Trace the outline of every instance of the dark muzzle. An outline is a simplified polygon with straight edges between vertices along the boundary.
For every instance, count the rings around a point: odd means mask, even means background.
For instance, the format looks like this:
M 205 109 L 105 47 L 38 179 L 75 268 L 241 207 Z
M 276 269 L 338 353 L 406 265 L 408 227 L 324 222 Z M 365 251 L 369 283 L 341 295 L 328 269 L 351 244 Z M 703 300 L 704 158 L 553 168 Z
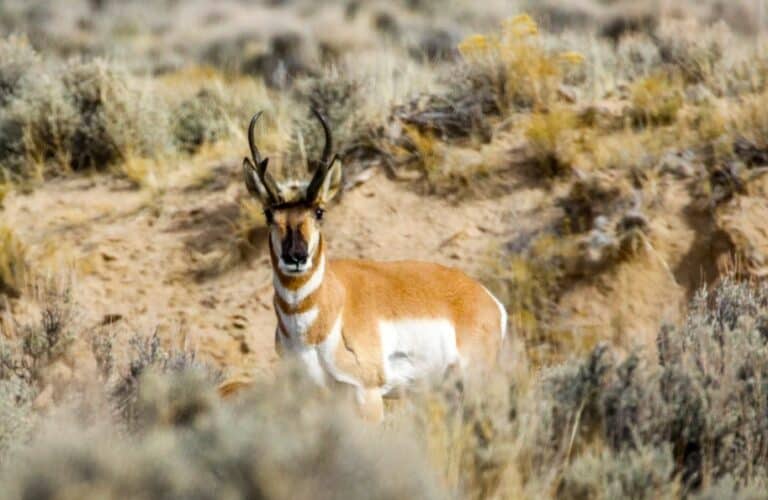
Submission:
M 282 242 L 281 255 L 282 260 L 287 264 L 292 265 L 301 265 L 305 264 L 308 258 L 308 249 L 307 244 L 299 230 L 289 228 L 285 238 Z

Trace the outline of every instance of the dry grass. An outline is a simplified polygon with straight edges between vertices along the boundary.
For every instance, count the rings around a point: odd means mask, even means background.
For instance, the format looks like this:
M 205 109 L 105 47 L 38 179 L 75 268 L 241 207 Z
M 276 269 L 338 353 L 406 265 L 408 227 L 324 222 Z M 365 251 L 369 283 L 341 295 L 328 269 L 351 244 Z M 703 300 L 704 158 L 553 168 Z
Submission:
M 0 229 L 0 291 L 7 296 L 18 297 L 24 289 L 30 277 L 31 272 L 27 261 L 25 245 L 19 240 L 10 227 L 3 225 Z

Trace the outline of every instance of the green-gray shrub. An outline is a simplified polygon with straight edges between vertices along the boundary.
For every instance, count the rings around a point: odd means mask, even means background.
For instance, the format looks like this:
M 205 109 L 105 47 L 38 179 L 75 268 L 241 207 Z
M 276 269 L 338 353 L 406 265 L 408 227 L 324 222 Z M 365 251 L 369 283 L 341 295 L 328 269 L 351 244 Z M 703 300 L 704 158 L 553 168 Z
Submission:
M 178 148 L 188 153 L 195 153 L 203 144 L 216 142 L 229 136 L 231 129 L 231 122 L 228 110 L 228 103 L 221 91 L 215 88 L 203 88 L 192 97 L 181 102 L 173 113 L 173 135 Z
M 39 55 L 33 50 L 26 39 L 17 37 L 10 37 L 6 39 L 0 39 L 0 109 L 7 105 L 20 90 L 23 86 L 21 84 L 25 77 L 35 67 L 39 65 L 40 61 Z
M 124 159 L 130 155 L 150 156 L 165 152 L 170 147 L 170 137 L 168 131 L 168 114 L 163 102 L 147 90 L 135 79 L 124 70 L 103 60 L 96 59 L 92 61 L 72 61 L 66 65 L 61 78 L 79 116 L 78 124 L 69 144 L 70 165 L 75 170 L 83 168 L 102 168 Z
M 570 367 L 553 370 L 544 379 L 544 439 L 541 443 L 542 465 L 576 452 L 598 439 L 606 443 L 614 454 L 651 447 L 669 447 L 675 464 L 674 477 L 679 477 L 683 492 L 697 491 L 703 485 L 731 476 L 739 486 L 766 480 L 764 464 L 768 463 L 768 328 L 768 287 L 751 285 L 726 279 L 716 290 L 699 293 L 692 304 L 687 322 L 679 329 L 664 327 L 658 337 L 659 365 L 633 355 L 619 363 L 606 357 L 604 347 L 598 348 L 588 359 Z
M 606 450 L 597 455 L 587 454 L 580 456 L 567 466 L 557 493 L 557 498 L 574 500 L 595 498 L 610 499 L 649 499 L 678 498 L 678 487 L 673 475 L 674 465 L 671 451 L 668 446 L 642 448 L 638 450 L 626 450 L 616 454 Z
M 57 168 L 79 170 L 87 168 L 101 169 L 117 163 L 131 156 L 159 156 L 172 147 L 167 106 L 142 81 L 115 64 L 100 59 L 88 60 L 73 59 L 61 64 L 42 60 L 27 45 L 11 39 L 0 44 L 0 52 L 4 52 L 8 59 L 0 69 L 0 103 L 3 111 L 0 115 L 0 167 L 6 175 L 29 177 L 38 166 L 52 163 Z

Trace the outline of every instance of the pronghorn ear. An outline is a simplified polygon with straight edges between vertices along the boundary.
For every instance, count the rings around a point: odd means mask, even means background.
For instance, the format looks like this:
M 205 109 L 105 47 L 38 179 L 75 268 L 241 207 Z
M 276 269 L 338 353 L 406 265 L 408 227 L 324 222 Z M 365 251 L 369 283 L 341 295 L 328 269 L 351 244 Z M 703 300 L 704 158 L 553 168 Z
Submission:
M 246 157 L 243 162 L 243 169 L 244 181 L 248 191 L 251 195 L 259 201 L 262 205 L 266 205 L 269 198 L 266 188 L 260 180 L 255 166 L 253 164 L 250 159 Z M 269 161 L 266 158 L 263 162 Z
M 337 195 L 342 183 L 342 178 L 341 161 L 335 156 L 326 175 L 319 193 L 318 200 L 322 205 L 329 202 Z

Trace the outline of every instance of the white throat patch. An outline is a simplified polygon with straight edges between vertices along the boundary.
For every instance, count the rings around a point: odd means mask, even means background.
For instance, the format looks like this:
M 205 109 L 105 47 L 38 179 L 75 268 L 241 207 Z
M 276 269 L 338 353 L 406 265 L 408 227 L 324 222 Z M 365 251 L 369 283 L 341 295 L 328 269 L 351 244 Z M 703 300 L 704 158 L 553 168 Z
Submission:
M 282 323 L 286 329 L 289 336 L 293 338 L 296 338 L 304 336 L 314 323 L 318 316 L 319 312 L 318 308 L 314 307 L 302 313 L 288 314 L 281 310 L 280 306 L 276 306 L 276 310 Z
M 284 302 L 293 306 L 297 305 L 317 290 L 323 281 L 325 268 L 325 256 L 321 255 L 319 263 L 314 273 L 306 283 L 296 290 L 292 290 L 282 285 L 278 276 L 276 274 L 273 278 L 274 287 L 277 294 Z

